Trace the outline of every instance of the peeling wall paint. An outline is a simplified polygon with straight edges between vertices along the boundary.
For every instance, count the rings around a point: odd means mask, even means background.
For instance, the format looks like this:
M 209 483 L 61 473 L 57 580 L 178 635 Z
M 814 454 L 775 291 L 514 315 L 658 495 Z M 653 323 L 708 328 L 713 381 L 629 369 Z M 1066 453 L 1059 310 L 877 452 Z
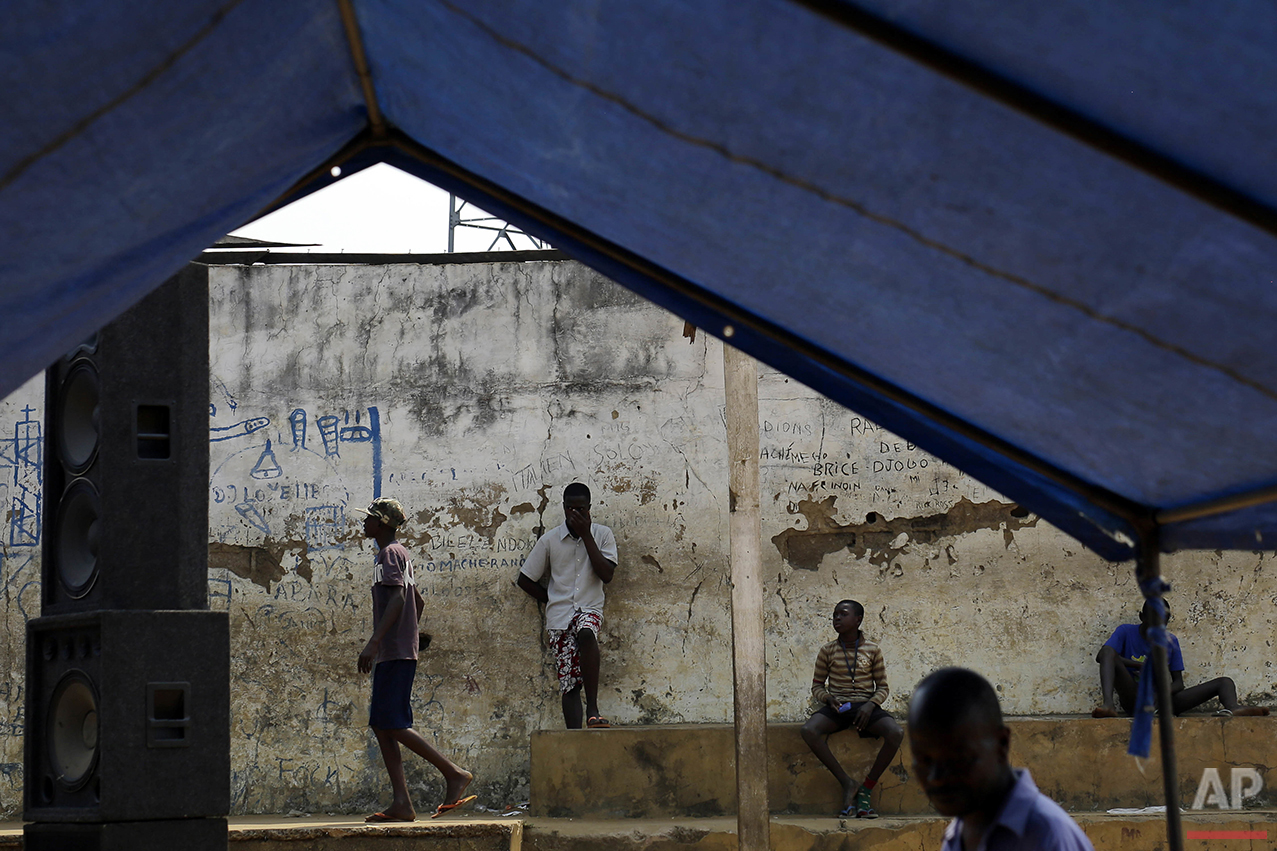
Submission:
M 420 659 L 414 703 L 417 729 L 476 774 L 481 799 L 492 808 L 527 799 L 530 731 L 562 724 L 540 610 L 511 582 L 539 533 L 561 522 L 561 487 L 576 479 L 592 487 L 595 519 L 614 528 L 621 558 L 604 617 L 601 707 L 616 723 L 727 722 L 732 718 L 726 463 L 721 347 L 711 338 L 684 339 L 681 321 L 573 262 L 476 265 L 352 267 L 222 267 L 211 274 L 210 605 L 231 615 L 233 812 L 355 812 L 384 802 L 389 792 L 375 744 L 365 728 L 368 680 L 356 674 L 356 656 L 371 630 L 368 582 L 373 553 L 353 510 L 380 494 L 401 499 L 410 518 L 401 538 L 413 555 L 432 642 Z M 1139 603 L 1130 565 L 1109 565 L 996 492 L 782 375 L 765 370 L 759 383 L 769 714 L 776 721 L 805 719 L 815 651 L 832 636 L 828 617 L 836 600 L 853 596 L 867 606 L 867 628 L 884 647 L 897 713 L 915 681 L 939 664 L 977 667 L 997 684 L 1008 713 L 1084 713 L 1098 699 L 1094 652 L 1117 624 L 1134 619 Z M 0 689 L 0 808 L 10 815 L 21 807 L 23 629 L 39 603 L 38 465 L 30 463 L 42 421 L 42 381 L 37 378 L 0 404 L 0 601 L 7 628 L 0 647 L 9 685 Z M 1191 553 L 1165 559 L 1189 682 L 1228 673 L 1251 700 L 1272 699 L 1274 582 L 1270 555 Z M 415 758 L 406 764 L 421 808 L 442 793 L 434 771 Z

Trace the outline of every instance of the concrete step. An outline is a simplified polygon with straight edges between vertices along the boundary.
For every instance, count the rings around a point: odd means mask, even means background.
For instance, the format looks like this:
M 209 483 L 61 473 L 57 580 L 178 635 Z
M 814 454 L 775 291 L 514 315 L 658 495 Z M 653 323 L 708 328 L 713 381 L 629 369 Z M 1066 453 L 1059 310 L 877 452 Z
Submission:
M 365 851 L 521 851 L 524 824 L 517 818 L 477 818 L 466 815 L 446 815 L 437 820 L 422 816 L 417 822 L 374 825 L 365 824 L 361 816 L 327 816 L 296 818 L 277 816 L 241 816 L 231 818 L 228 833 L 230 851 Z
M 496 851 L 679 851 L 736 851 L 736 817 L 661 819 L 640 819 L 456 818 L 399 825 L 367 826 L 356 816 L 287 817 L 266 815 L 232 817 L 229 827 L 229 851 Z M 937 851 L 947 820 L 936 816 L 886 816 L 872 821 L 811 816 L 774 816 L 771 820 L 771 847 L 776 851 Z M 1185 851 L 1268 851 L 1277 837 L 1277 809 L 1184 813 Z M 1163 851 L 1166 832 L 1164 816 L 1079 813 L 1074 816 L 1098 851 Z M 22 823 L 0 823 L 0 848 L 22 848 Z
M 277 815 L 231 816 L 228 826 L 228 846 L 231 851 L 521 851 L 524 824 L 517 818 L 490 819 L 461 816 L 445 816 L 437 820 L 425 819 L 412 823 L 388 825 L 366 825 L 360 816 L 335 815 L 296 817 Z M 23 823 L 3 821 L 0 825 L 0 848 L 22 849 L 23 845 Z
M 532 817 L 524 824 L 524 851 L 675 851 L 682 848 L 698 851 L 736 851 L 736 818 L 642 819 L 608 820 L 574 819 L 547 819 Z M 773 816 L 770 827 L 771 849 L 780 851 L 939 851 L 947 820 L 938 817 L 898 816 L 867 820 L 789 816 Z M 1185 851 L 1266 851 L 1273 846 L 1268 837 L 1277 838 L 1277 810 L 1236 813 L 1185 813 Z M 1097 851 L 1162 851 L 1166 846 L 1166 830 L 1163 816 L 1113 816 L 1091 812 L 1075 816 Z M 1250 838 L 1236 838 L 1236 834 L 1249 834 Z
M 667 725 L 534 732 L 531 744 L 531 815 L 544 817 L 643 818 L 732 816 L 736 810 L 733 728 L 729 725 Z M 1163 803 L 1156 728 L 1153 753 L 1142 769 L 1126 753 L 1130 724 L 1126 719 L 1097 720 L 1078 716 L 1007 718 L 1012 733 L 1011 762 L 1029 768 L 1038 787 L 1071 812 L 1144 807 Z M 1188 716 L 1174 719 L 1182 806 L 1191 805 L 1206 768 L 1216 768 L 1225 789 L 1230 789 L 1231 768 L 1255 768 L 1264 780 L 1262 792 L 1245 802 L 1248 807 L 1277 806 L 1277 797 L 1265 773 L 1277 762 L 1277 718 L 1223 718 Z M 801 740 L 799 723 L 769 724 L 767 767 L 771 808 L 774 813 L 824 815 L 838 812 L 841 797 L 838 785 Z M 875 790 L 875 806 L 883 815 L 926 815 L 933 812 L 912 775 L 908 739 Z M 864 776 L 880 744 L 843 732 L 830 738 L 835 754 L 853 776 Z

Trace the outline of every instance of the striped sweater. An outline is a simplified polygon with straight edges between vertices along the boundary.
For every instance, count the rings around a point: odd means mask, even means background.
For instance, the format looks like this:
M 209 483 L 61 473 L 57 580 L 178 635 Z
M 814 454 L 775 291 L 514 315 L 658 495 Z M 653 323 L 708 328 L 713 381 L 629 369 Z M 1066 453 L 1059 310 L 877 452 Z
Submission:
M 852 645 L 844 648 L 838 639 L 822 647 L 818 654 L 813 678 L 812 697 L 818 703 L 824 705 L 836 705 L 849 701 L 854 702 L 871 701 L 881 706 L 890 693 L 883 656 L 879 646 L 865 637 L 862 631 L 858 646 Z M 850 671 L 854 666 L 854 678 Z

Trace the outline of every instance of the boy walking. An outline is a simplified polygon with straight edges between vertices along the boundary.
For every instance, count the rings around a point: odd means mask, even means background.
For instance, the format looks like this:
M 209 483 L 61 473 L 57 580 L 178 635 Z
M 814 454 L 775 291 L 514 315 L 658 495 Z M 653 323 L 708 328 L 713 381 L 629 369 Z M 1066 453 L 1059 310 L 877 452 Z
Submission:
M 841 817 L 878 818 L 871 802 L 871 790 L 896 754 L 904 734 L 895 719 L 881 707 L 889 693 L 884 660 L 879 646 L 866 638 L 860 628 L 864 613 L 863 605 L 853 600 L 842 600 L 835 606 L 832 621 L 838 639 L 822 647 L 818 653 L 812 687 L 812 700 L 821 705 L 801 729 L 803 740 L 839 782 L 843 790 Z M 857 783 L 842 767 L 828 746 L 828 735 L 854 726 L 861 738 L 882 738 L 883 742 L 876 759 L 862 783 Z
M 539 602 L 546 603 L 545 624 L 555 656 L 564 719 L 567 729 L 579 729 L 582 725 L 581 693 L 584 688 L 586 725 L 592 728 L 606 728 L 611 724 L 600 712 L 597 701 L 600 661 L 598 638 L 604 601 L 604 585 L 612 580 L 618 562 L 614 535 L 608 527 L 592 523 L 590 513 L 590 491 L 584 483 L 575 482 L 564 488 L 563 501 L 565 522 L 540 537 L 522 566 L 517 581 L 518 586 Z M 539 584 L 548 567 L 549 579 L 546 587 Z
M 411 692 L 417 663 L 419 615 L 413 569 L 406 548 L 396 540 L 397 529 L 406 521 L 399 501 L 385 498 L 374 500 L 367 509 L 356 509 L 365 515 L 364 535 L 378 543 L 372 584 L 374 632 L 358 658 L 359 673 L 374 673 L 369 720 L 394 790 L 391 806 L 366 818 L 367 823 L 413 821 L 416 816 L 409 794 L 403 768 L 400 743 L 439 769 L 446 783 L 445 802 L 438 806 L 434 817 L 473 800 L 477 796 L 461 797 L 474 775 L 451 762 L 412 728 Z

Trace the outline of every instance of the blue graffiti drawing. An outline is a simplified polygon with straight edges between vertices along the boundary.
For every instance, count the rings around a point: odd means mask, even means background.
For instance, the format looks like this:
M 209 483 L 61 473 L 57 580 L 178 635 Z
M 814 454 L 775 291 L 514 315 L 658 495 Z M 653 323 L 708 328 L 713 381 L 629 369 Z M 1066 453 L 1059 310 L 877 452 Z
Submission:
M 304 527 L 308 550 L 312 551 L 341 548 L 339 537 L 345 526 L 344 508 L 338 505 L 324 505 L 305 509 L 305 518 Z
M 307 424 L 307 416 L 304 409 L 298 408 L 291 412 L 289 419 L 292 433 L 293 445 L 293 450 L 306 448 Z
M 7 781 L 10 788 L 20 787 L 23 774 L 24 765 L 21 763 L 2 763 L 0 766 L 0 775 Z
M 238 404 L 228 389 L 223 381 L 217 378 L 212 379 L 216 383 L 217 387 L 225 397 L 229 408 L 232 413 L 237 409 Z
M 318 418 L 316 422 L 319 428 L 326 455 L 332 457 L 339 457 L 338 436 L 338 417 L 329 415 Z
M 373 465 L 373 498 L 379 498 L 382 494 L 382 447 L 379 412 L 377 407 L 369 406 L 368 411 L 373 455 L 372 459 Z
M 41 528 L 42 494 L 18 482 L 16 486 L 18 492 L 13 498 L 10 520 L 10 530 L 9 545 L 15 547 L 38 547 Z
M 41 584 L 38 565 L 35 565 L 35 555 L 28 555 L 19 563 L 15 564 L 16 558 L 11 557 L 7 566 L 0 558 L 0 576 L 8 575 L 2 589 L 5 600 L 16 599 L 19 612 L 25 622 L 39 613 L 39 595 Z M 23 581 L 23 575 L 29 571 L 34 577 Z M 16 594 L 12 589 L 17 588 Z
M 42 423 L 32 418 L 35 409 L 27 406 L 22 409 L 23 419 L 15 423 L 13 439 L 0 440 L 0 464 L 12 470 L 11 482 L 15 491 L 10 512 L 9 545 L 16 547 L 38 547 L 41 529 L 43 457 Z M 37 486 L 32 487 L 29 482 L 33 477 Z
M 270 536 L 270 526 L 252 502 L 245 501 L 240 503 L 235 506 L 236 511 L 247 521 L 267 535 Z
M 271 423 L 268 417 L 257 417 L 244 420 L 238 423 L 224 427 L 216 427 L 210 428 L 210 442 L 223 441 L 248 435 L 267 427 Z
M 251 477 L 258 480 L 266 480 L 279 478 L 283 475 L 283 471 L 278 462 L 273 451 L 271 441 L 267 439 L 265 446 L 257 462 L 250 472 Z
M 222 604 L 223 608 L 216 610 L 225 611 L 231 598 L 232 592 L 232 582 L 229 576 L 220 578 L 215 578 L 211 576 L 208 579 L 208 584 L 210 607 L 215 607 L 220 599 L 227 602 Z
M 340 440 L 344 442 L 368 442 L 372 440 L 372 432 L 368 427 L 362 426 L 349 426 L 341 429 L 339 433 Z

